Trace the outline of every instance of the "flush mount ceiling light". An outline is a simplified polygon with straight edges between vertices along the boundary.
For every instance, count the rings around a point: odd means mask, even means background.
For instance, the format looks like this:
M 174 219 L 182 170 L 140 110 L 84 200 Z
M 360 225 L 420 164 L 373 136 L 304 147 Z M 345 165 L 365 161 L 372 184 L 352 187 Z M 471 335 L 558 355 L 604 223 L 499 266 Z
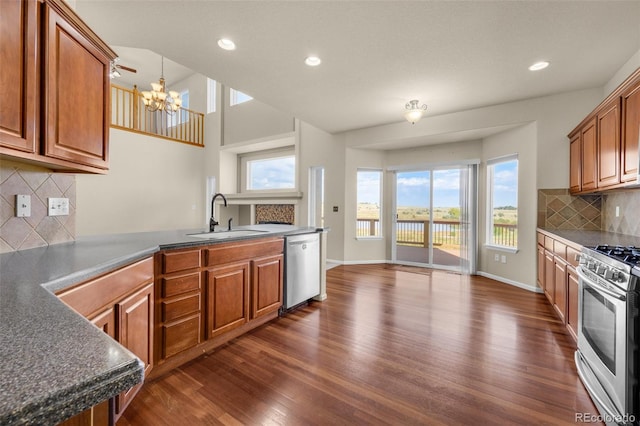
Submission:
M 305 64 L 312 67 L 317 66 L 321 64 L 321 60 L 319 57 L 315 56 L 308 56 L 305 60 Z
M 547 61 L 541 61 L 535 63 L 528 68 L 531 71 L 536 71 L 541 70 L 546 68 L 551 64 Z
M 414 124 L 422 118 L 424 113 L 427 108 L 426 103 L 420 106 L 418 105 L 419 101 L 417 100 L 410 100 L 405 106 L 406 110 L 404 115 L 408 122 Z
M 219 39 L 217 43 L 219 47 L 225 50 L 235 50 L 236 48 L 235 44 L 232 40 L 225 38 L 221 38 L 223 39 Z
M 164 111 L 171 115 L 181 107 L 182 101 L 178 92 L 172 91 L 167 92 L 163 72 L 163 56 L 161 62 L 161 76 L 158 83 L 151 83 L 152 89 L 151 91 L 145 91 L 141 92 L 143 102 L 147 110 L 151 112 Z

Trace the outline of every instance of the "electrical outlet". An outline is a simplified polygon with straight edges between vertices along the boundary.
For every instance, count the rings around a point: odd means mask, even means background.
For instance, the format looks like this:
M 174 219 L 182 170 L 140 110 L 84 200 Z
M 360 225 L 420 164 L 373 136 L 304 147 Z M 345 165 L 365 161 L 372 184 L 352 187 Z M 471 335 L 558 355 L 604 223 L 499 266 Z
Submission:
M 339 210 L 338 206 L 333 206 L 333 212 L 338 212 Z
M 494 260 L 495 262 L 499 262 L 499 254 L 494 254 Z
M 620 210 L 619 206 L 616 206 L 615 209 L 615 217 L 619 217 L 620 215 Z
M 48 216 L 62 216 L 69 215 L 69 198 L 48 198 Z
M 501 263 L 506 264 L 507 262 L 507 260 L 506 255 L 502 255 L 501 258 Z
M 31 199 L 30 195 L 16 195 L 15 206 L 15 217 L 31 217 Z

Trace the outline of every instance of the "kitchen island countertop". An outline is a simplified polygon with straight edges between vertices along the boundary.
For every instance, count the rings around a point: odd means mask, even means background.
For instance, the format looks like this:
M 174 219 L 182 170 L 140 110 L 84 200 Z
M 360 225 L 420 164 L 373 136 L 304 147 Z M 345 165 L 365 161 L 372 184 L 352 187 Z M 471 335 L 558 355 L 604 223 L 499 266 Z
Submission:
M 151 232 L 77 238 L 75 242 L 9 253 L 0 254 L 0 365 L 0 424 L 55 424 L 118 394 L 143 380 L 145 367 L 138 358 L 59 300 L 53 293 L 151 256 L 159 250 L 208 245 L 238 240 L 316 232 L 322 229 L 284 225 L 255 225 L 247 228 L 264 231 L 259 234 L 214 240 L 188 236 L 204 230 L 167 231 Z

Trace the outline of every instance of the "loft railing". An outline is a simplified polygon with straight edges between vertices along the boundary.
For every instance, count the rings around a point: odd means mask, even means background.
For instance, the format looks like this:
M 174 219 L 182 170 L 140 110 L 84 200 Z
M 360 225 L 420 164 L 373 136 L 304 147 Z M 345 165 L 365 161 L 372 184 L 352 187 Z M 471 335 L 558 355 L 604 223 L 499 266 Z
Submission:
M 112 84 L 111 91 L 112 112 L 111 117 L 111 127 L 150 135 L 197 146 L 204 147 L 204 114 L 187 109 L 182 107 L 172 114 L 162 111 L 151 112 L 146 110 L 140 93 L 136 87 L 129 89 Z
M 429 220 L 397 220 L 396 237 L 397 244 L 410 246 L 427 247 L 429 240 Z M 454 220 L 435 220 L 433 224 L 433 235 L 432 237 L 434 245 L 460 245 L 461 222 Z M 517 226 L 510 224 L 494 224 L 494 244 L 499 245 L 513 247 L 517 247 Z M 357 218 L 357 237 L 380 236 L 380 225 L 378 219 L 369 219 Z

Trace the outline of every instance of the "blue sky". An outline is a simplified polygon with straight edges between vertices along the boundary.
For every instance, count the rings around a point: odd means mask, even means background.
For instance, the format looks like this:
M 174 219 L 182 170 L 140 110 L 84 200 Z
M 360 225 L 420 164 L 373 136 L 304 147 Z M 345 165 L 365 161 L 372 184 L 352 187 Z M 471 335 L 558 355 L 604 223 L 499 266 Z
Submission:
M 283 157 L 252 161 L 247 166 L 251 172 L 249 177 L 250 181 L 249 187 L 254 190 L 269 189 L 274 189 L 295 188 L 295 156 Z

